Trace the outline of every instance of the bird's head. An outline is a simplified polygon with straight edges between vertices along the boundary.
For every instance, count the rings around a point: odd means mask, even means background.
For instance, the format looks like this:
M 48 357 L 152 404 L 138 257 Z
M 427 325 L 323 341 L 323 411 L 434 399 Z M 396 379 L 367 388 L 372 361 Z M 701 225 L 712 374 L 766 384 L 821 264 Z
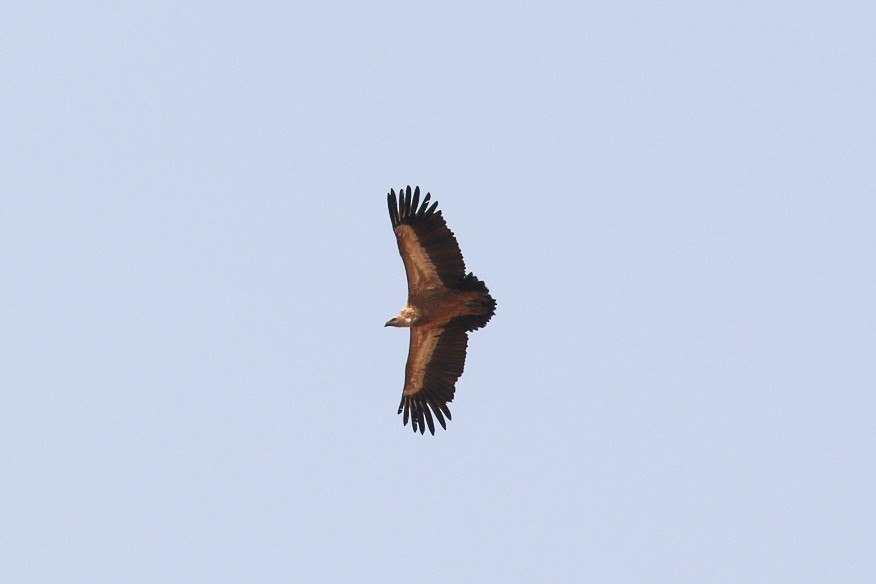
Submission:
M 386 322 L 384 326 L 387 327 L 391 326 L 396 327 L 410 327 L 412 321 L 411 317 L 400 314 Z

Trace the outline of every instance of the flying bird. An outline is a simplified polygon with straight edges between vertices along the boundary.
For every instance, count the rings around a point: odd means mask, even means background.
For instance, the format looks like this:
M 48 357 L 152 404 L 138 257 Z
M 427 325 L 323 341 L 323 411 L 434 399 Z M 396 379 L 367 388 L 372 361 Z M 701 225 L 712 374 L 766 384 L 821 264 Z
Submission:
M 397 196 L 393 189 L 387 195 L 389 214 L 407 276 L 408 290 L 407 303 L 398 315 L 389 320 L 384 326 L 410 327 L 410 340 L 402 399 L 398 411 L 405 425 L 411 420 L 413 431 L 423 434 L 426 426 L 434 436 L 435 428 L 433 416 L 444 429 L 451 415 L 448 405 L 453 399 L 457 380 L 463 372 L 469 332 L 484 327 L 495 313 L 496 302 L 490 295 L 487 286 L 471 273 L 466 274 L 465 264 L 457 240 L 446 224 L 436 202 L 429 205 L 431 196 L 428 192 L 420 203 L 420 188 L 413 189 L 409 186 Z

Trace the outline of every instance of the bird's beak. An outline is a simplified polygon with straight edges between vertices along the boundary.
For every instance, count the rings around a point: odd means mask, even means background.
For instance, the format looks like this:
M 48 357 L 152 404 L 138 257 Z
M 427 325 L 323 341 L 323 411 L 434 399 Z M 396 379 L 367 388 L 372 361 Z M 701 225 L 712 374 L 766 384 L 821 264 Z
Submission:
M 396 318 L 393 318 L 391 319 L 385 323 L 384 327 L 392 326 L 395 324 L 396 320 Z

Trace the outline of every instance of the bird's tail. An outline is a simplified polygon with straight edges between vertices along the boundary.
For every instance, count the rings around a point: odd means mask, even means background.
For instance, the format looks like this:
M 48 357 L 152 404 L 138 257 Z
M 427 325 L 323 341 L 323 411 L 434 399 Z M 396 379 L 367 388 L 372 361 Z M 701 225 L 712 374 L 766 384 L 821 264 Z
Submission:
M 459 290 L 465 292 L 473 292 L 477 293 L 472 299 L 467 302 L 468 306 L 474 313 L 459 317 L 458 322 L 468 331 L 476 330 L 486 325 L 495 313 L 496 305 L 495 299 L 491 296 L 487 287 L 484 282 L 480 281 L 473 273 L 469 273 L 460 281 Z

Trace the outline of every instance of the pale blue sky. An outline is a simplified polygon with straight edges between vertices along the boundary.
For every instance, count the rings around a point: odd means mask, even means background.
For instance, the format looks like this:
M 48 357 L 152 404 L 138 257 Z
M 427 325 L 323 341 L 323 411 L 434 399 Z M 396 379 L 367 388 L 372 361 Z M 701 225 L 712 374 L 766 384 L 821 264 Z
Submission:
M 871 583 L 876 577 L 876 40 L 873 2 L 761 2 L 435 3 L 17 2 L 0 14 L 0 470 L 0 582 L 327 582 Z M 386 191 L 416 183 L 438 200 L 472 268 L 499 300 L 496 318 L 472 337 L 448 432 L 415 437 L 397 415 L 408 333 L 382 326 L 405 303 L 405 279 L 385 208 Z

